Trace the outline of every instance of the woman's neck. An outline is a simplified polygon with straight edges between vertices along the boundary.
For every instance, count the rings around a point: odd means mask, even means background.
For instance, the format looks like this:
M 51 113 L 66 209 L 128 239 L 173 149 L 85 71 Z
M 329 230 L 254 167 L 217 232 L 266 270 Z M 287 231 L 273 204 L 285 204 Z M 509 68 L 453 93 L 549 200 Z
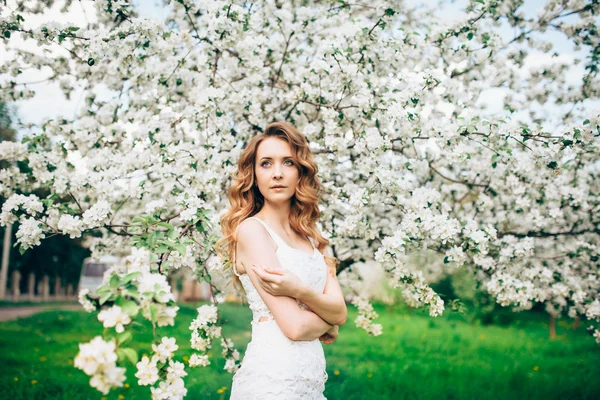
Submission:
M 290 225 L 289 212 L 290 214 L 290 205 L 288 202 L 287 206 L 280 205 L 274 206 L 266 202 L 261 209 L 256 215 L 256 216 L 264 221 L 270 226 L 276 227 L 289 234 L 293 231 Z

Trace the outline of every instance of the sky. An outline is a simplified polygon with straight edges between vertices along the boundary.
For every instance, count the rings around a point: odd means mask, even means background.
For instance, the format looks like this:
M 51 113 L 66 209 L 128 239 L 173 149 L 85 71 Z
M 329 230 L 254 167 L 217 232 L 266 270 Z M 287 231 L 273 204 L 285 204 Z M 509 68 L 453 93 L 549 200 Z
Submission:
M 73 119 L 82 105 L 84 94 L 83 88 L 74 91 L 70 99 L 66 99 L 59 87 L 58 83 L 44 82 L 32 86 L 38 92 L 34 98 L 16 103 L 19 118 L 25 123 L 38 123 L 44 119 L 49 118 L 63 117 L 67 119 Z M 30 18 L 26 22 L 32 27 L 51 20 L 62 22 L 76 21 L 82 25 L 87 21 L 93 21 L 95 12 L 93 2 L 89 0 L 74 1 L 68 13 L 64 14 L 59 11 L 61 2 L 49 12 Z M 578 54 L 574 52 L 571 44 L 562 34 L 548 31 L 544 37 L 552 41 L 555 51 L 559 52 L 564 59 L 571 60 L 582 52 Z M 133 0 L 137 3 L 140 17 L 162 19 L 166 13 L 166 9 L 160 5 L 159 0 Z M 490 113 L 501 112 L 503 93 L 501 89 L 489 91 L 482 96 L 481 101 L 485 103 Z M 451 20 L 456 18 L 466 3 L 466 0 L 457 0 L 453 2 L 446 1 L 444 7 L 437 7 L 438 13 Z M 27 71 L 19 77 L 19 82 L 30 82 L 43 80 L 52 73 L 48 70 L 39 71 L 35 70 Z M 527 16 L 534 16 L 545 5 L 545 0 L 527 0 L 522 8 Z M 10 40 L 12 45 L 38 51 L 37 47 L 33 41 Z M 404 0 L 409 5 L 436 5 L 438 1 L 428 0 Z M 504 25 L 499 32 L 503 38 L 509 39 L 515 36 L 515 32 Z M 574 67 L 573 73 L 569 76 L 576 81 L 583 72 L 583 66 Z M 529 65 L 543 62 L 547 60 L 548 56 L 544 55 L 536 57 L 530 57 Z M 111 96 L 110 91 L 97 86 L 95 90 L 101 98 Z M 5 62 L 7 58 L 6 52 L 0 43 L 0 63 Z M 7 77 L 0 75 L 0 81 Z

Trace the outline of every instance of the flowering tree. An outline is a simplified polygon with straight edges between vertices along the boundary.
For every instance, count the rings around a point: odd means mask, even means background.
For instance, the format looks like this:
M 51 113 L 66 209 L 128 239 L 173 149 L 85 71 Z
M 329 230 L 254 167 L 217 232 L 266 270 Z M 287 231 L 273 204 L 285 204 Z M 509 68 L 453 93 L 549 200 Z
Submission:
M 290 120 L 308 137 L 320 167 L 319 176 L 324 185 L 321 226 L 343 271 L 359 260 L 376 260 L 413 305 L 428 307 L 431 316 L 441 315 L 445 302 L 426 284 L 421 273 L 408 269 L 404 256 L 422 248 L 438 251 L 448 268 L 468 268 L 503 305 L 524 309 L 543 301 L 550 311 L 600 322 L 599 274 L 600 184 L 598 165 L 600 120 L 591 100 L 598 98 L 599 44 L 595 17 L 600 10 L 598 1 L 548 1 L 535 18 L 520 12 L 521 1 L 470 0 L 460 18 L 448 23 L 427 8 L 410 8 L 400 2 L 375 0 L 367 2 L 331 1 L 284 2 L 210 1 L 171 0 L 165 21 L 142 20 L 128 0 L 95 1 L 96 13 L 88 24 L 28 24 L 28 17 L 54 6 L 54 2 L 8 1 L 1 14 L 0 28 L 9 60 L 0 67 L 0 104 L 34 97 L 35 85 L 18 79 L 23 70 L 31 68 L 52 72 L 47 79 L 59 83 L 67 98 L 76 87 L 85 87 L 85 103 L 74 120 L 46 120 L 20 143 L 0 142 L 0 158 L 11 163 L 0 174 L 0 194 L 6 198 L 0 217 L 2 226 L 19 220 L 18 244 L 23 251 L 52 235 L 86 236 L 94 257 L 113 253 L 126 256 L 125 263 L 109 271 L 96 299 L 83 292 L 79 297 L 87 311 L 102 309 L 97 316 L 109 333 L 81 346 L 75 365 L 92 377 L 90 384 L 104 393 L 124 383 L 124 370 L 116 362 L 128 359 L 137 364 L 139 385 L 152 385 L 153 398 L 184 397 L 184 366 L 171 358 L 177 347 L 173 338 L 158 338 L 157 327 L 173 324 L 177 309 L 166 277 L 171 271 L 187 266 L 201 279 L 211 282 L 211 275 L 228 273 L 214 254 L 220 212 L 228 206 L 225 194 L 243 143 L 273 120 Z M 222 334 L 216 306 L 203 306 L 192 326 L 193 365 L 208 365 L 207 349 L 220 337 L 228 371 L 236 371 L 240 355 Z M 156 329 L 152 355 L 139 361 L 135 351 L 127 347 L 132 320 L 147 317 Z M 542 35 L 549 29 L 559 32 L 585 54 L 581 61 L 552 57 L 552 46 Z M 370 303 L 357 295 L 358 325 L 375 335 L 382 332 Z M 487 112 L 481 100 L 501 90 L 504 112 L 493 115 Z M 12 44 L 15 37 L 35 42 L 48 53 L 31 52 Z M 502 23 L 518 34 L 507 39 L 498 34 Z M 42 186 L 51 194 L 41 199 L 29 193 Z M 567 73 L 582 64 L 585 72 L 573 80 Z M 530 53 L 539 61 L 530 67 Z M 591 330 L 600 342 L 600 330 Z

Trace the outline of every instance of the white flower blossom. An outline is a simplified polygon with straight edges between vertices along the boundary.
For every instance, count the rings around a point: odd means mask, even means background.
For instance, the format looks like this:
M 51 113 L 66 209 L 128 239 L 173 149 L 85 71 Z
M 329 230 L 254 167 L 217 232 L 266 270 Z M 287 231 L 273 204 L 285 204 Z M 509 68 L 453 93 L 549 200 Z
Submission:
M 73 215 L 63 214 L 60 218 L 58 225 L 58 230 L 62 231 L 64 234 L 68 234 L 72 238 L 76 238 L 81 236 L 83 227 L 83 222 L 77 217 L 71 216 Z
M 121 307 L 115 305 L 107 309 L 105 309 L 99 312 L 98 316 L 98 320 L 103 323 L 104 328 L 108 328 L 115 327 L 116 333 L 122 333 L 124 330 L 124 326 L 132 322 L 130 315 L 122 311 Z

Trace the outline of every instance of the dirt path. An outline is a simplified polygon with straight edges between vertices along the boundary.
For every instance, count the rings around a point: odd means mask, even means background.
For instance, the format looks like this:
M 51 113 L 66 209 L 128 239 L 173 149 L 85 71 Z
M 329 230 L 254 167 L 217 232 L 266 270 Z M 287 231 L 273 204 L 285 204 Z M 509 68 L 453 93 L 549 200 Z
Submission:
M 27 317 L 43 311 L 54 310 L 77 311 L 83 310 L 82 306 L 77 304 L 66 304 L 64 305 L 31 306 L 13 307 L 0 307 L 0 321 L 4 321 L 13 320 L 18 318 Z

